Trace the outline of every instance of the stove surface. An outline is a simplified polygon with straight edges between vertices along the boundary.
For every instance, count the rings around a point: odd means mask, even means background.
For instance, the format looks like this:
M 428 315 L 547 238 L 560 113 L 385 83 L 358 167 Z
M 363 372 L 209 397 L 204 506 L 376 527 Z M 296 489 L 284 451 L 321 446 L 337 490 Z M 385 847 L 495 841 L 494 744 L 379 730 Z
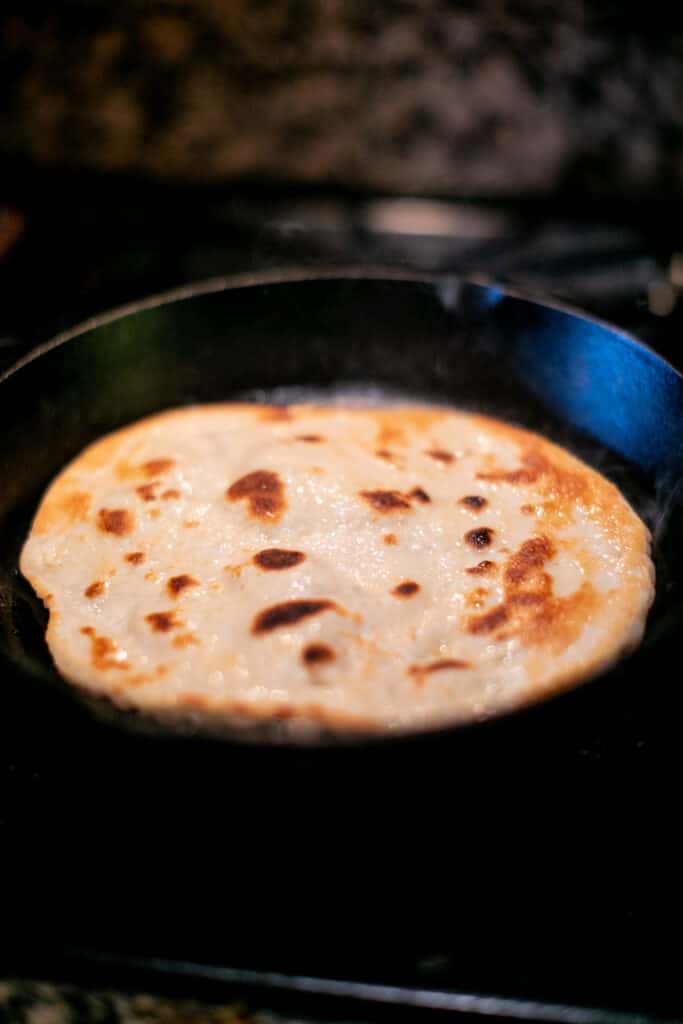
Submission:
M 556 297 L 631 331 L 678 365 L 683 365 L 683 300 L 683 242 L 680 209 L 615 206 L 558 208 L 550 204 L 457 203 L 439 200 L 300 193 L 267 188 L 233 189 L 196 189 L 103 179 L 30 176 L 26 182 L 0 190 L 0 365 L 7 366 L 36 344 L 94 314 L 140 298 L 215 276 L 276 268 L 363 265 L 389 266 L 483 276 L 524 289 L 538 298 Z

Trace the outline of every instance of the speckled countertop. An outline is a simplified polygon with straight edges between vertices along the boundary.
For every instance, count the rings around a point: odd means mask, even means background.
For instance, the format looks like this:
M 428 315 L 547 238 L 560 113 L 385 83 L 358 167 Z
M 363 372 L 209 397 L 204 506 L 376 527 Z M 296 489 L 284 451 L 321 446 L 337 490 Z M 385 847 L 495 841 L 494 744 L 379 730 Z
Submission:
M 223 1005 L 186 999 L 173 999 L 143 994 L 126 994 L 111 991 L 85 990 L 72 986 L 38 981 L 9 979 L 0 982 L 0 1024 L 300 1024 L 292 1018 L 279 1016 L 263 1010 L 252 1010 L 239 1003 Z
M 630 0 L 615 5 L 607 0 L 469 0 L 396 3 L 386 0 L 267 0 L 256 5 L 249 0 L 121 0 L 117 4 L 80 0 L 50 4 L 5 0 L 0 18 L 0 153 L 40 164 L 117 171 L 185 181 L 227 181 L 246 177 L 422 193 L 543 196 L 555 193 L 679 194 L 683 186 L 683 33 L 679 8 L 653 0 L 646 9 Z

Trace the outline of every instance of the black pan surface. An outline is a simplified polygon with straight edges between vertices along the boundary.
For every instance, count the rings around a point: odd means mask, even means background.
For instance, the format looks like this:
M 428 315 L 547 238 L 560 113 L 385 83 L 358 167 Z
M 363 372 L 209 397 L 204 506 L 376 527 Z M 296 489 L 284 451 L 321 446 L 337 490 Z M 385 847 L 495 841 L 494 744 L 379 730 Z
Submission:
M 62 337 L 0 379 L 0 826 L 8 896 L 0 936 L 15 952 L 62 947 L 233 963 L 418 982 L 420 966 L 436 950 L 451 950 L 437 984 L 606 1005 L 669 1010 L 679 998 L 666 960 L 680 903 L 669 828 L 683 717 L 676 657 L 683 612 L 681 585 L 681 480 L 683 476 L 683 379 L 651 351 L 605 324 L 492 287 L 459 279 L 348 271 L 216 281 L 106 317 Z M 312 749 L 252 747 L 143 735 L 95 719 L 56 677 L 44 644 L 45 612 L 17 571 L 17 558 L 42 491 L 55 473 L 86 444 L 116 427 L 169 406 L 238 398 L 281 401 L 360 389 L 477 409 L 535 429 L 573 450 L 620 486 L 654 532 L 658 586 L 644 644 L 610 673 L 554 700 L 487 723 L 388 742 Z

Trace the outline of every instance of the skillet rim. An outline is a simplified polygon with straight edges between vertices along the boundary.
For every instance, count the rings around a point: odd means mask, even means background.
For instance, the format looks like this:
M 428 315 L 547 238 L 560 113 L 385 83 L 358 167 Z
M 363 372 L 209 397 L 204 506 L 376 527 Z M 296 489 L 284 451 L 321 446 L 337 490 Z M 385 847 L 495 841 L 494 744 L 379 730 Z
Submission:
M 448 271 L 438 272 L 427 272 L 380 265 L 331 265 L 324 268 L 293 267 L 218 276 L 183 285 L 117 306 L 88 318 L 40 343 L 0 373 L 0 384 L 34 360 L 78 336 L 128 316 L 188 299 L 244 288 L 322 280 L 392 280 L 426 284 L 436 284 L 442 281 L 456 281 L 461 284 L 498 290 L 504 296 L 563 313 L 607 330 L 623 342 L 633 345 L 664 366 L 683 384 L 683 373 L 653 348 L 634 334 L 569 303 L 553 298 L 548 299 L 533 292 L 499 283 L 496 279 L 483 274 L 463 275 Z

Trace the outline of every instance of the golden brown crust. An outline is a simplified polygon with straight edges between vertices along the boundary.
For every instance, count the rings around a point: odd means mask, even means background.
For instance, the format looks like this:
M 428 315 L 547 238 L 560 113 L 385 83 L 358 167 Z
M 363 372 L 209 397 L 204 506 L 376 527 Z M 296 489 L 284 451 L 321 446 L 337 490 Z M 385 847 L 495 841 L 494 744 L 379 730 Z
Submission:
M 87 492 L 72 490 L 67 486 L 63 486 L 55 491 L 50 490 L 52 501 L 43 501 L 36 516 L 32 528 L 32 532 L 38 535 L 51 533 L 70 526 L 77 521 L 86 522 L 90 513 L 91 503 L 91 497 Z
M 120 652 L 117 643 L 105 635 L 98 635 L 92 627 L 86 626 L 81 628 L 81 633 L 89 637 L 91 642 L 91 659 L 93 668 L 100 672 L 110 669 L 128 671 L 130 666 L 126 659 L 118 656 Z

